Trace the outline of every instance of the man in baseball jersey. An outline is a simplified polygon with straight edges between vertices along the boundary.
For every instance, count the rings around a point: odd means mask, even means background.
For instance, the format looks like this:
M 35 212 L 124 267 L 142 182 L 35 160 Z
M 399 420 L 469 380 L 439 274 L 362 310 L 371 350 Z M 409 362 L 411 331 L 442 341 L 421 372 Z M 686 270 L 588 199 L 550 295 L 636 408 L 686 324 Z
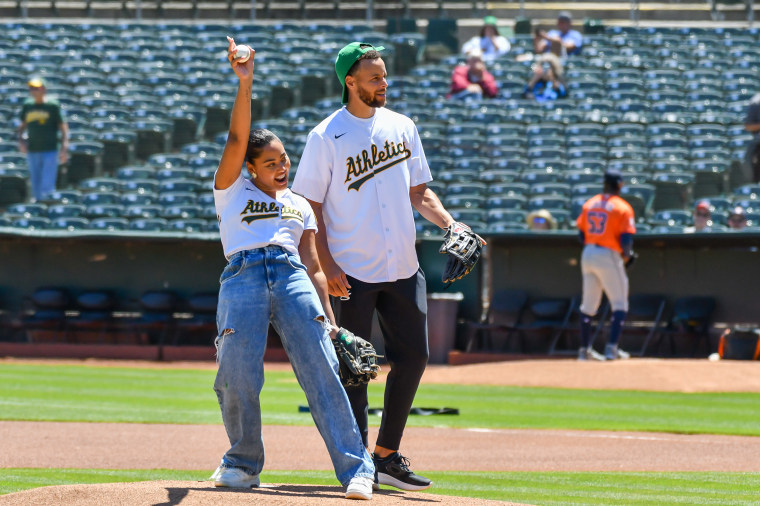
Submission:
M 628 308 L 628 279 L 624 266 L 632 259 L 633 235 L 636 231 L 633 209 L 619 194 L 622 186 L 622 175 L 615 171 L 607 171 L 604 175 L 603 193 L 590 198 L 583 206 L 582 211 L 576 222 L 581 240 L 585 245 L 582 255 L 581 264 L 583 284 L 583 299 L 580 307 L 581 317 L 580 328 L 581 344 L 578 360 L 628 358 L 629 354 L 619 349 L 617 345 Z M 602 291 L 606 294 L 613 311 L 608 342 L 603 357 L 595 352 L 591 346 L 591 319 L 597 312 L 602 296 Z
M 342 103 L 346 106 L 333 113 L 310 132 L 294 181 L 293 190 L 305 196 L 313 207 L 318 222 L 317 251 L 328 282 L 330 294 L 342 300 L 336 302 L 339 324 L 355 331 L 357 335 L 370 337 L 373 314 L 377 310 L 390 369 L 386 383 L 384 409 L 373 456 L 377 470 L 376 482 L 407 490 L 421 490 L 429 487 L 433 482 L 409 470 L 409 461 L 398 452 L 403 432 L 417 388 L 428 359 L 426 285 L 416 254 L 413 208 L 428 220 L 444 229 L 454 222 L 437 197 L 426 185 L 432 178 L 416 127 L 410 118 L 386 109 L 387 72 L 379 48 L 355 41 L 340 50 L 334 68 L 343 87 Z M 366 447 L 368 443 L 368 411 L 366 386 L 346 388 Z

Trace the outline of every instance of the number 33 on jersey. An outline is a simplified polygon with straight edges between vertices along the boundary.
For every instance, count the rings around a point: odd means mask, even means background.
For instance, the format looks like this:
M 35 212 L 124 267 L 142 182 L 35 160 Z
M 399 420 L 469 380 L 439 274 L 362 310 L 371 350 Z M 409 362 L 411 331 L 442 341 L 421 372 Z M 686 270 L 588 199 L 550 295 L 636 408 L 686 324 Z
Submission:
M 620 236 L 625 233 L 634 234 L 636 230 L 633 209 L 626 201 L 617 195 L 603 194 L 598 194 L 587 201 L 583 206 L 582 211 L 576 222 L 578 228 L 584 235 L 586 244 L 593 244 L 622 253 L 622 249 L 620 245 Z

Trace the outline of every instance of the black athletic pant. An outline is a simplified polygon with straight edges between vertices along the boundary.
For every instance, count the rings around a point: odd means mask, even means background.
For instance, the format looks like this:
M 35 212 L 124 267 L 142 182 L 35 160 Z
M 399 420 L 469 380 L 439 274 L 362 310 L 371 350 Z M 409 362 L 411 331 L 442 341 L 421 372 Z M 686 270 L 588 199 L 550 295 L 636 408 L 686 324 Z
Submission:
M 411 278 L 391 282 L 377 283 L 366 283 L 348 276 L 351 295 L 348 301 L 333 299 L 339 325 L 366 339 L 370 339 L 373 314 L 377 310 L 384 342 L 386 358 L 390 366 L 385 388 L 384 405 L 377 444 L 392 450 L 398 450 L 414 397 L 429 357 L 426 316 L 427 310 L 426 287 L 424 274 L 420 268 Z M 367 386 L 345 388 L 365 445 L 368 446 L 368 409 Z

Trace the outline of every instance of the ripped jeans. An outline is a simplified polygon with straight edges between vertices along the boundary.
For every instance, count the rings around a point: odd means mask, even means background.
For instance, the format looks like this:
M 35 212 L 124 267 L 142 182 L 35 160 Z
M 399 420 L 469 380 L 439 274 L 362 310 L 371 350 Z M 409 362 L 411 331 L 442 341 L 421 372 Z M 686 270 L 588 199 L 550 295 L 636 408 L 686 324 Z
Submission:
M 214 386 L 231 446 L 222 459 L 222 467 L 238 467 L 253 475 L 260 474 L 265 460 L 259 395 L 264 382 L 263 360 L 270 321 L 281 338 L 297 379 L 306 396 L 311 414 L 331 457 L 337 478 L 344 486 L 354 477 L 374 478 L 374 467 L 371 457 L 364 446 L 346 394 L 337 374 L 338 362 L 330 337 L 318 320 L 324 318 L 323 308 L 300 257 L 278 246 L 270 246 L 233 254 L 221 276 L 217 316 L 218 336 L 216 340 L 218 368 Z

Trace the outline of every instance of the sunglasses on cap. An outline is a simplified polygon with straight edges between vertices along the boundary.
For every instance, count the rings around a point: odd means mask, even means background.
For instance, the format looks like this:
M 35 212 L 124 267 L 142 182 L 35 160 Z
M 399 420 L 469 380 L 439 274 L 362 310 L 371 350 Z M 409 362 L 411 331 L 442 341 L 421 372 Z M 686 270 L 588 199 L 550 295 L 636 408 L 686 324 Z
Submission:
M 542 217 L 534 217 L 532 221 L 537 224 L 543 224 L 547 222 L 546 218 Z

